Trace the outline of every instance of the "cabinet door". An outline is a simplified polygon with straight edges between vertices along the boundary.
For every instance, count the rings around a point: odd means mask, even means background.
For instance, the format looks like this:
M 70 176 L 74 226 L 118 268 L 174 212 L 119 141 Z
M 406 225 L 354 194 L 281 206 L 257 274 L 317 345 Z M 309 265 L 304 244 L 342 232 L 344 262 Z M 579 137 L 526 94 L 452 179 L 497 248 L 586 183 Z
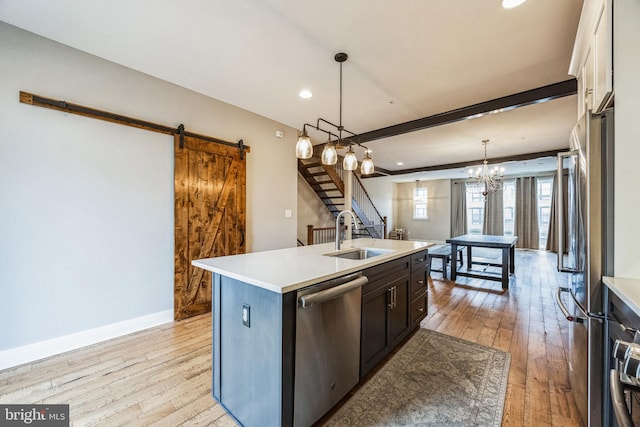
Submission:
M 410 329 L 409 312 L 409 278 L 406 276 L 394 282 L 389 286 L 394 287 L 394 306 L 389 308 L 389 324 L 390 344 L 392 348 L 403 339 L 405 338 Z
M 361 365 L 360 367 L 361 377 L 367 373 L 374 365 L 384 357 L 388 348 L 388 328 L 387 315 L 388 305 L 390 301 L 390 292 L 388 286 L 384 286 L 370 293 L 363 296 L 362 309 L 361 353 Z
M 593 103 L 592 107 L 595 112 L 600 112 L 605 108 L 613 91 L 612 60 L 612 4 L 611 0 L 605 0 L 599 13 L 593 39 L 594 82 L 593 91 Z

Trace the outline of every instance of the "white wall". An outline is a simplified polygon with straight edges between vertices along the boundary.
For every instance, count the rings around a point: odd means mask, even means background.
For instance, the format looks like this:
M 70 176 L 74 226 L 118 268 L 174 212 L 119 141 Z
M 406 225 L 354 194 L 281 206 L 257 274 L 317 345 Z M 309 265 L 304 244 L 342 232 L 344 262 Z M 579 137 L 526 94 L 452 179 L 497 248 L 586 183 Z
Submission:
M 396 201 L 397 209 L 396 226 L 404 228 L 408 231 L 408 237 L 413 240 L 444 241 L 450 237 L 451 197 L 451 180 L 430 180 L 428 181 L 420 181 L 419 186 L 427 188 L 427 220 L 413 220 L 413 191 L 416 186 L 415 182 L 400 183 L 396 184 L 397 188 L 397 197 Z
M 640 27 L 640 0 L 615 0 L 614 5 L 614 58 L 615 116 L 615 224 L 615 249 L 614 274 L 619 277 L 640 279 L 640 266 L 637 243 L 640 239 L 640 227 L 637 220 L 640 209 L 640 194 L 635 177 L 640 156 Z
M 297 237 L 302 243 L 307 244 L 307 225 L 313 225 L 315 228 L 335 226 L 335 220 L 333 216 L 308 183 L 300 174 L 298 174 L 297 189 L 297 211 L 298 215 L 297 222 Z
M 40 37 L 0 22 L 0 127 L 2 131 L 0 143 L 0 359 L 2 351 L 159 313 L 170 317 L 173 306 L 173 137 L 19 103 L 20 90 L 176 127 L 183 122 L 187 130 L 235 142 L 241 139 L 252 148 L 247 159 L 247 249 L 253 251 L 295 246 L 296 216 L 285 218 L 284 209 L 296 209 L 296 185 L 295 130 L 265 118 Z M 276 129 L 284 131 L 285 139 L 274 138 Z
M 396 197 L 396 187 L 394 183 L 387 179 L 383 178 L 367 178 L 361 180 L 373 203 L 383 217 L 387 216 L 387 230 L 390 231 L 395 227 L 395 206 L 394 201 Z

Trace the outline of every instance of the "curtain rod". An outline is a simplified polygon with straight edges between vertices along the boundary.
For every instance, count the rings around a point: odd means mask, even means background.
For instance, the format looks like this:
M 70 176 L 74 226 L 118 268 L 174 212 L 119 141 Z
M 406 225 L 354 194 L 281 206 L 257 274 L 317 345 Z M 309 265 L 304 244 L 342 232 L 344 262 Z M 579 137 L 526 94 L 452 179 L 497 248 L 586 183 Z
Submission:
M 241 150 L 241 160 L 245 151 L 250 152 L 250 147 L 244 145 L 243 140 L 234 143 L 207 136 L 185 131 L 182 123 L 176 128 L 113 113 L 63 101 L 48 98 L 22 91 L 20 91 L 20 102 L 28 104 L 70 113 L 101 120 L 128 126 L 170 135 L 180 135 L 180 148 L 184 148 L 184 136 L 196 138 L 206 141 L 237 148 Z

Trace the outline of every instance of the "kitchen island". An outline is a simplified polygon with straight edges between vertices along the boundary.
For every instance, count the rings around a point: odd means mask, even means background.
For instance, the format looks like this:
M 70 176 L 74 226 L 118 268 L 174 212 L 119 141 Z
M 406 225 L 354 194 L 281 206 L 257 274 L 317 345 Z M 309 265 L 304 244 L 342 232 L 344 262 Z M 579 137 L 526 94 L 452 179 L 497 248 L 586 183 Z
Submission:
M 427 313 L 426 278 L 426 256 L 429 243 L 425 242 L 372 239 L 347 240 L 338 252 L 332 243 L 192 261 L 193 265 L 213 272 L 213 397 L 243 426 L 308 426 L 329 409 L 319 404 L 325 393 L 331 406 L 341 399 L 355 383 L 341 384 L 347 375 L 331 372 L 354 364 L 356 382 L 416 328 Z M 334 297 L 324 304 L 308 295 L 309 289 L 327 290 L 326 284 L 344 278 L 357 285 L 349 299 Z M 362 259 L 343 258 L 360 252 L 364 247 L 370 257 Z M 306 291 L 310 309 L 305 310 L 301 301 Z M 330 324 L 344 318 L 346 323 L 338 328 Z M 336 357 L 345 359 L 332 368 L 333 361 Z M 352 326 L 347 325 L 346 319 L 357 319 Z M 342 344 L 346 336 L 353 336 L 347 344 Z

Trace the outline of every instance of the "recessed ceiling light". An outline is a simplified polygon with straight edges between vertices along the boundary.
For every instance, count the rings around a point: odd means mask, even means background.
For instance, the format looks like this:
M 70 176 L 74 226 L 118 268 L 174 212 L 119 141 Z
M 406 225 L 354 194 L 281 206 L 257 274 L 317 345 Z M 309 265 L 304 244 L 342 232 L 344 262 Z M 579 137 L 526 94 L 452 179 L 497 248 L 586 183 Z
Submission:
M 400 162 L 402 161 L 398 162 L 395 164 L 398 166 L 403 166 L 404 164 L 404 162 Z
M 502 7 L 506 9 L 511 9 L 516 7 L 524 3 L 527 0 L 502 0 Z
M 313 95 L 311 91 L 307 89 L 304 89 L 299 92 L 299 97 L 304 99 L 308 99 L 312 97 Z

